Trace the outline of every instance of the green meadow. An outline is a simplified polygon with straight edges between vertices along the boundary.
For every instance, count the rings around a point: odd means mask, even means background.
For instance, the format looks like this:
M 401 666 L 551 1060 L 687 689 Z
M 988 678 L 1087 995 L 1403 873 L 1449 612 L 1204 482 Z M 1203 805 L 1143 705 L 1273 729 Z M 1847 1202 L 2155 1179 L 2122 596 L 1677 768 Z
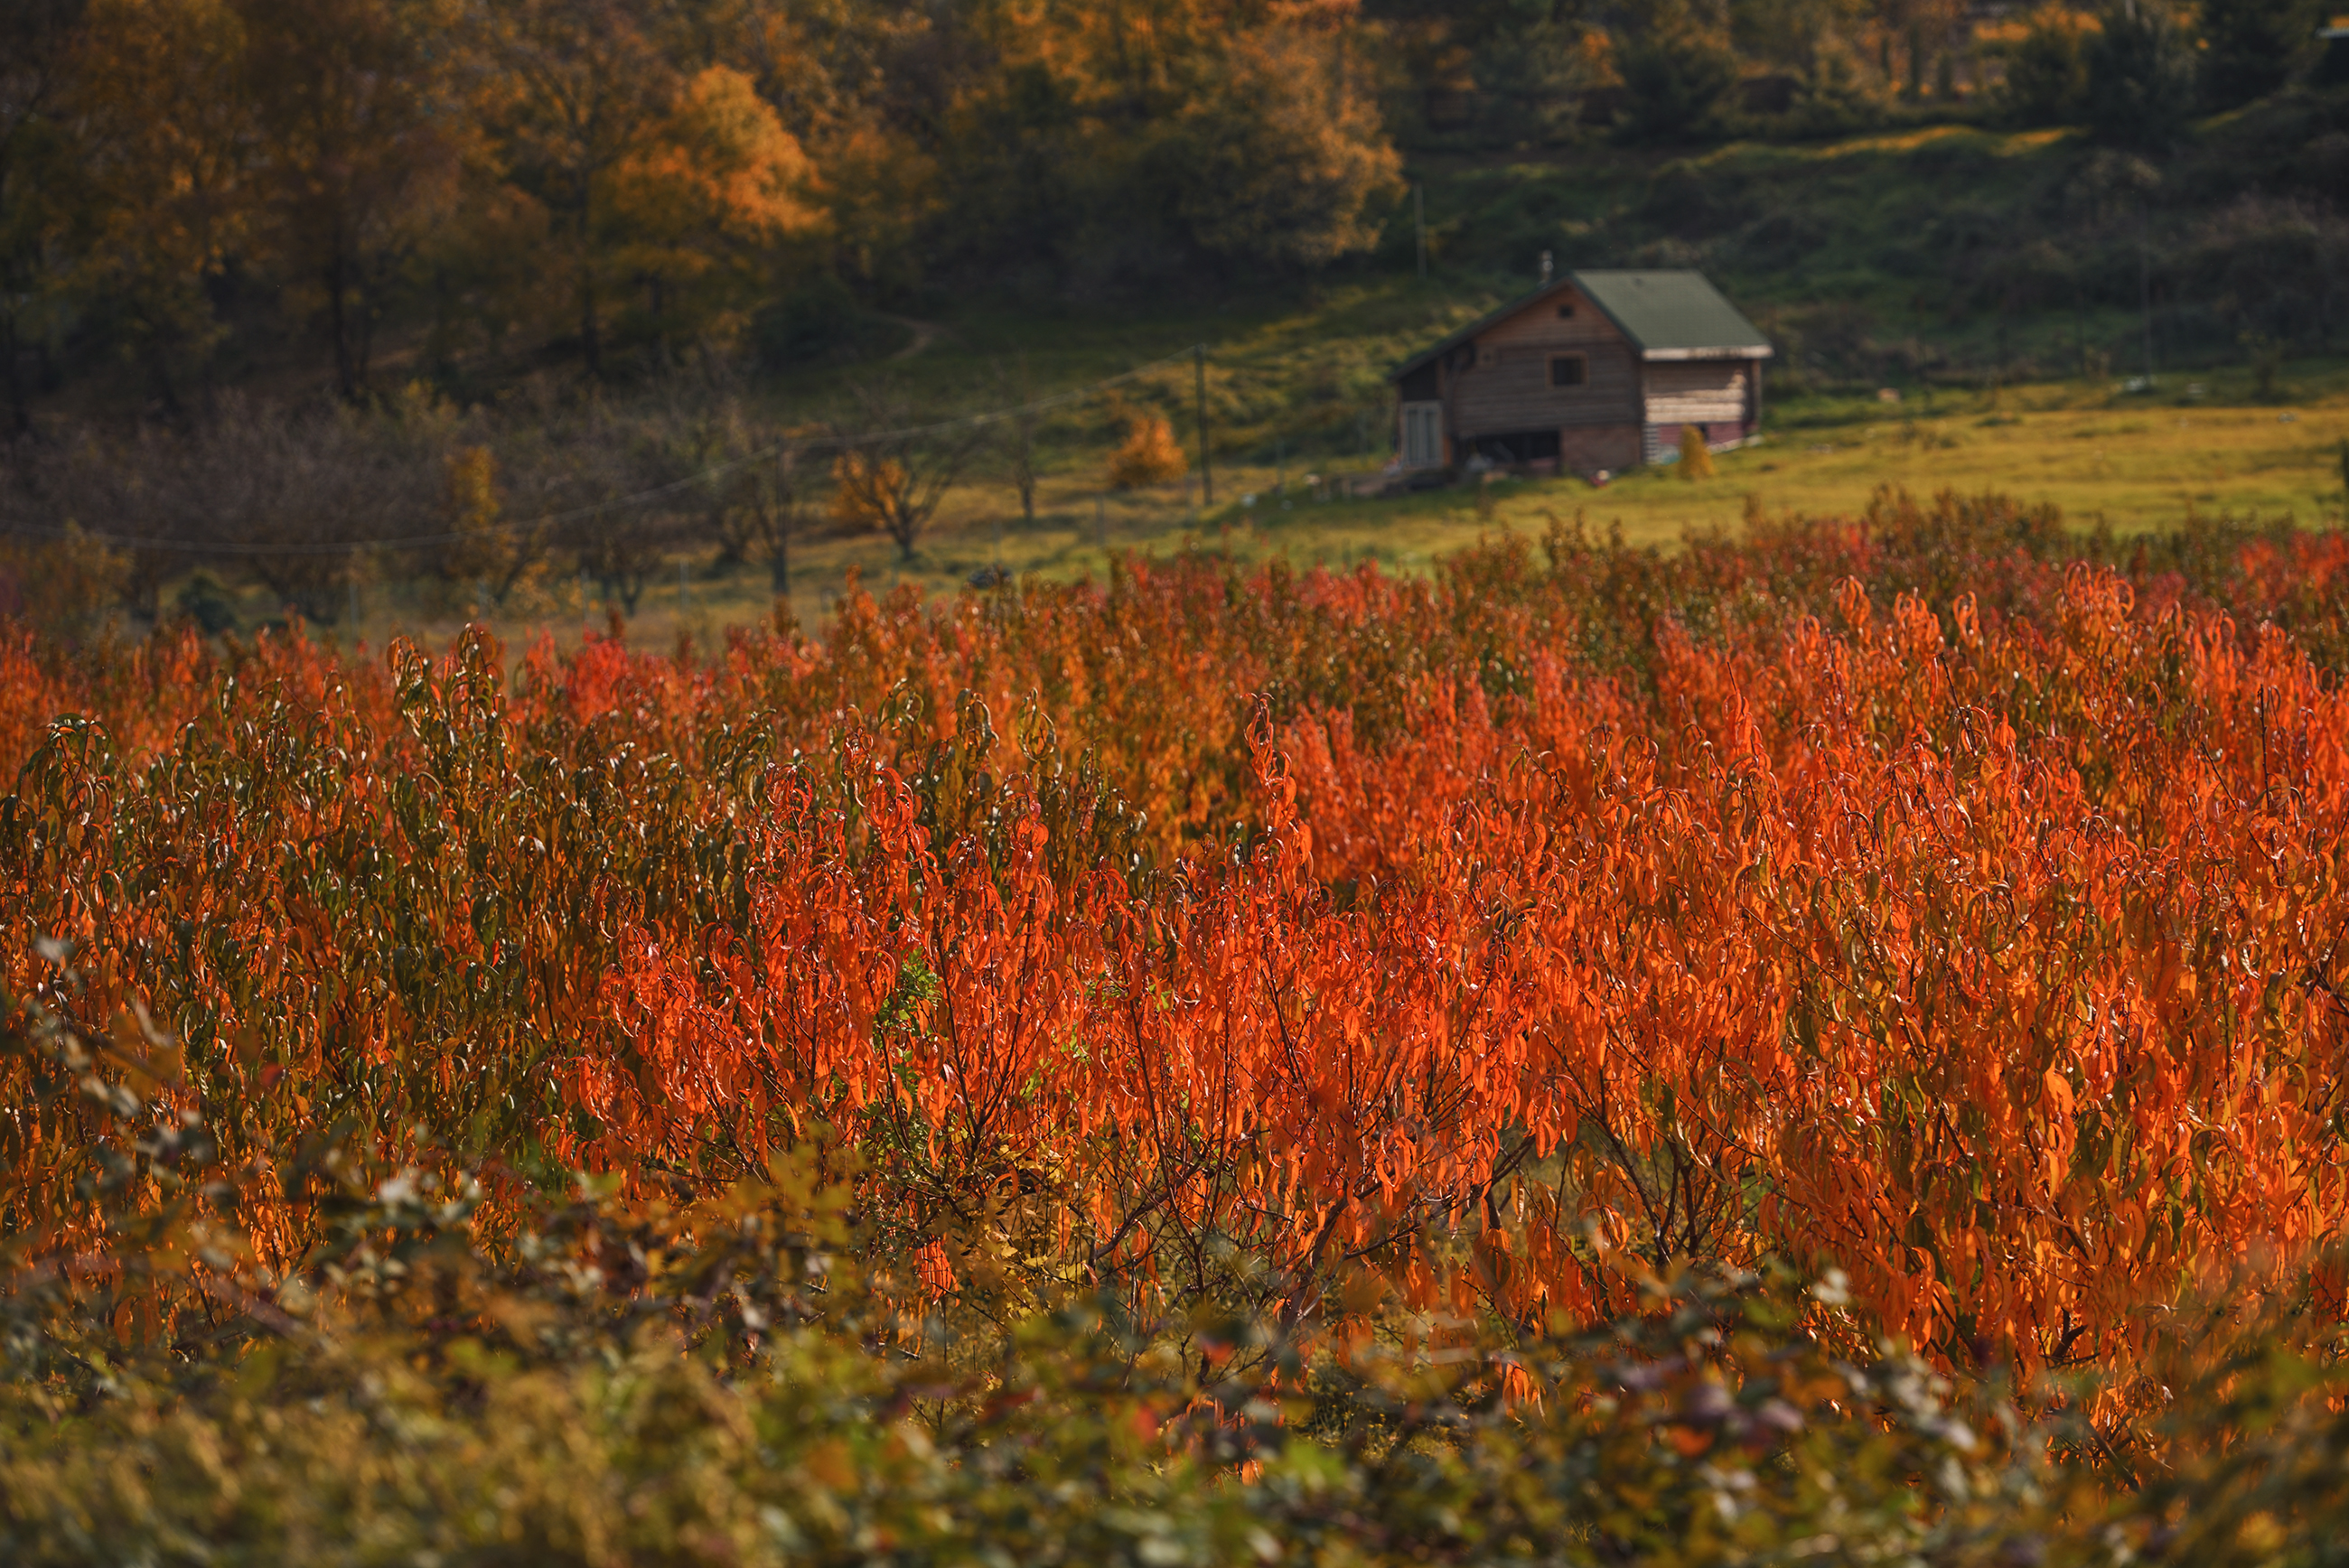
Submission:
M 1375 483 L 1386 429 L 1375 366 L 1398 355 L 1409 334 L 1362 332 L 1302 369 L 1309 322 L 1272 320 L 1213 356 L 1209 409 L 1217 434 L 1214 505 L 1205 504 L 1195 471 L 1181 482 L 1129 493 L 1107 486 L 1102 466 L 1120 420 L 1135 407 L 1163 407 L 1190 444 L 1189 363 L 1055 418 L 1040 434 L 1037 518 L 1024 521 L 1013 489 L 984 454 L 953 490 L 910 562 L 880 536 L 843 534 L 816 510 L 791 547 L 791 613 L 812 626 L 851 584 L 950 593 L 991 569 L 1061 580 L 1101 578 L 1112 554 L 1164 555 L 1187 550 L 1342 570 L 1372 560 L 1389 571 L 1417 572 L 1476 538 L 1510 530 L 1537 537 L 1556 517 L 1667 549 L 1692 531 L 1736 531 L 1754 513 L 1825 518 L 1858 513 L 1878 490 L 1997 492 L 2058 506 L 2075 526 L 2130 532 L 2168 528 L 2195 513 L 2337 525 L 2344 507 L 2342 447 L 2349 438 L 2349 366 L 2337 361 L 2292 363 L 2265 398 L 2242 369 L 2182 373 L 2133 392 L 2123 383 L 2049 382 L 1993 388 L 1889 388 L 1900 397 L 1809 395 L 1774 399 L 1760 445 L 1715 456 L 1713 476 L 1691 482 L 1671 464 L 1596 486 L 1577 478 L 1508 479 L 1400 495 L 1347 495 L 1348 486 Z M 648 588 L 629 624 L 631 637 L 665 647 L 682 631 L 703 642 L 775 611 L 767 566 L 720 567 L 699 551 L 676 558 L 681 572 Z M 552 577 L 496 624 L 510 640 L 547 632 L 562 644 L 608 625 L 607 608 L 580 583 Z M 444 637 L 462 620 L 396 582 L 370 587 L 363 602 L 359 635 L 375 645 L 398 633 Z M 1065 382 L 1113 371 L 1118 352 L 1153 357 L 1181 335 L 1173 329 L 1122 346 L 1091 345 L 1030 357 Z M 1314 406 L 1313 387 L 1327 387 L 1317 426 L 1278 413 Z M 965 346 L 942 353 L 984 366 L 987 352 Z M 1422 331 L 1464 310 L 1423 312 Z

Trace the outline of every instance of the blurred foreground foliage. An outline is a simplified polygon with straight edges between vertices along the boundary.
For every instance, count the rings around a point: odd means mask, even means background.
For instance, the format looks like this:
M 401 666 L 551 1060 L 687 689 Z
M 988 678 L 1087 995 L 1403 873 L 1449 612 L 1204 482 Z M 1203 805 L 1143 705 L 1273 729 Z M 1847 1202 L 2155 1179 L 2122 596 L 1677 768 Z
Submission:
M 2332 1360 L 2291 1323 L 2221 1309 L 2176 1331 L 2138 1375 L 2171 1384 L 2158 1414 L 2106 1433 L 2085 1423 L 2086 1381 L 1950 1380 L 1898 1346 L 1856 1335 L 1840 1277 L 1626 1267 L 1636 1305 L 1609 1324 L 1514 1325 L 1402 1309 L 1367 1275 L 1339 1283 L 1348 1330 L 1333 1336 L 1209 1300 L 1139 1316 L 1121 1291 L 1076 1295 L 1000 1323 L 951 1306 L 908 1316 L 834 1261 L 857 1250 L 853 1199 L 823 1140 L 710 1197 L 621 1208 L 595 1181 L 493 1232 L 473 1186 L 405 1171 L 369 1190 L 324 1140 L 288 1169 L 326 1217 L 317 1246 L 283 1275 L 261 1269 L 219 1217 L 232 1196 L 199 1119 L 156 1116 L 135 1087 L 159 1064 L 128 1046 L 83 1041 L 36 1007 L 15 1013 L 5 1045 L 109 1121 L 80 1181 L 99 1244 L 67 1254 L 12 1234 L 0 1304 L 0 1554 L 12 1563 L 2265 1563 L 2335 1562 L 2349 1506 L 2349 1426 Z

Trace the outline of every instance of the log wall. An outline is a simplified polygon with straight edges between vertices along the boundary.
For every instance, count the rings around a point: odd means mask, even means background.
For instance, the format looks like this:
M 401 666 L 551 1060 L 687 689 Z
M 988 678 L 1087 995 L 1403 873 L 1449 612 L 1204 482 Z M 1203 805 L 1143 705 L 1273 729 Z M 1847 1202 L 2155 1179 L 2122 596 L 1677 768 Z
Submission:
M 1743 360 L 1702 360 L 1651 364 L 1646 366 L 1647 418 L 1654 423 L 1742 423 L 1749 418 L 1753 362 Z

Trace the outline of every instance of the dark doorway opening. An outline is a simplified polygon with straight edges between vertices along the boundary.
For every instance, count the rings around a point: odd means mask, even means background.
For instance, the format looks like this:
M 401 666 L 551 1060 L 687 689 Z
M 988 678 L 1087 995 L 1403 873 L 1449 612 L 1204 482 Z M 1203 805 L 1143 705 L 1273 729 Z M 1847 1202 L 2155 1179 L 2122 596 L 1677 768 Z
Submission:
M 1561 455 L 1559 434 L 1556 428 L 1479 437 L 1471 443 L 1473 451 L 1494 463 L 1507 466 L 1519 466 L 1545 460 L 1556 461 Z

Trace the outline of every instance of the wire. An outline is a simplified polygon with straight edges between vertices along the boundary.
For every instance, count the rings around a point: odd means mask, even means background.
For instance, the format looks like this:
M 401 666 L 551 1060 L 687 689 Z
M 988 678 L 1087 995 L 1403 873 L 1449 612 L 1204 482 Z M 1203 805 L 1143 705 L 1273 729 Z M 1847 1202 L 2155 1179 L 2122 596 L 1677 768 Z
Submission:
M 530 531 L 600 515 L 686 490 L 719 477 L 771 460 L 784 453 L 844 449 L 924 438 L 962 429 L 978 429 L 1086 401 L 1102 392 L 1206 352 L 1203 344 L 1074 389 L 1023 404 L 926 425 L 856 434 L 789 438 L 680 479 L 625 496 L 481 528 L 339 542 L 196 541 L 124 535 L 38 525 L 14 525 L 11 534 L 58 540 L 74 539 L 120 549 L 231 556 L 327 555 L 419 547 Z

